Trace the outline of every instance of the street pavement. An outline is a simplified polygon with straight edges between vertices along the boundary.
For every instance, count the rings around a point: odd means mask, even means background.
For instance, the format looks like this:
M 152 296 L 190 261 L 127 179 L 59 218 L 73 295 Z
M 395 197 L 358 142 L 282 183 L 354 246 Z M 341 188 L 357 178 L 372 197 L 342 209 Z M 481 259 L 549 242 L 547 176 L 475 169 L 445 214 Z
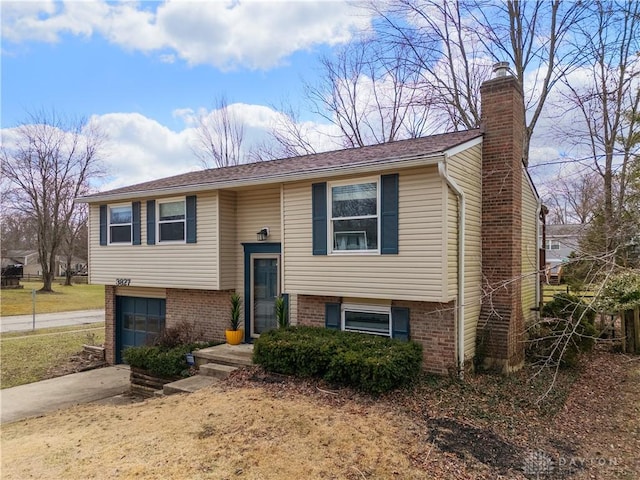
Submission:
M 87 310 L 39 314 L 35 315 L 35 329 L 64 326 L 83 325 L 91 323 L 104 322 L 105 318 L 104 308 L 99 310 Z M 0 317 L 0 332 L 3 333 L 17 331 L 25 331 L 32 330 L 33 326 L 33 315 L 20 315 L 16 316 L 4 316 Z
M 0 390 L 0 423 L 7 423 L 41 415 L 71 406 L 93 402 L 99 402 L 118 403 L 117 398 L 130 389 L 130 368 L 125 365 L 113 366 L 86 371 L 10 388 Z

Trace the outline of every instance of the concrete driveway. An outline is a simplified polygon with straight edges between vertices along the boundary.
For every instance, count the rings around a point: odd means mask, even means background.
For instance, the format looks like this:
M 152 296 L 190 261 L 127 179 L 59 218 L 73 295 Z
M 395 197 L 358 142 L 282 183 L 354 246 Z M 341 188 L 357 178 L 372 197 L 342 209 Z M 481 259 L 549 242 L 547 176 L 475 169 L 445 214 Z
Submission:
M 39 314 L 35 314 L 35 329 L 64 326 L 81 325 L 105 321 L 105 313 L 103 308 L 98 310 L 86 310 Z M 33 315 L 19 315 L 17 316 L 4 316 L 0 317 L 0 332 L 23 331 L 33 329 Z
M 98 401 L 117 396 L 129 391 L 130 387 L 130 368 L 125 365 L 117 365 L 73 374 L 15 387 L 0 390 L 0 423 L 8 423 L 43 414 L 75 405 Z

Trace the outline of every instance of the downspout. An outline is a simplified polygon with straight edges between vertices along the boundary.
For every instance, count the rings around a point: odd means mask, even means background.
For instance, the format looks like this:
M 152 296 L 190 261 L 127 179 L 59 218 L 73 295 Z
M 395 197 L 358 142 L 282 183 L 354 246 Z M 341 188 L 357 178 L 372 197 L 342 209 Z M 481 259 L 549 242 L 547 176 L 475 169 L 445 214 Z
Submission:
M 459 187 L 453 178 L 449 176 L 446 169 L 446 165 L 448 154 L 444 153 L 444 161 L 438 162 L 438 172 L 441 178 L 445 180 L 448 186 L 455 194 L 458 198 L 458 223 L 457 264 L 458 262 L 457 275 L 458 299 L 457 303 L 458 333 L 457 343 L 458 359 L 458 372 L 461 379 L 464 375 L 465 349 L 465 323 L 464 310 L 465 300 L 464 293 L 465 261 L 464 263 L 465 251 L 465 198 L 464 193 Z

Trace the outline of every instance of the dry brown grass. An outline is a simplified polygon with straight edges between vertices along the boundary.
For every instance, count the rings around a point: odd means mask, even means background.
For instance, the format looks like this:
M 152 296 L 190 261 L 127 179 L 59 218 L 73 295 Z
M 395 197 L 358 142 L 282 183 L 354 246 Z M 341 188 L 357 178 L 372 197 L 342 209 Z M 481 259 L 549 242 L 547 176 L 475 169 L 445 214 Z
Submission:
M 412 466 L 405 447 L 412 441 L 407 426 L 397 418 L 373 405 L 363 407 L 353 404 L 338 408 L 305 398 L 279 398 L 260 389 L 233 390 L 210 389 L 187 396 L 169 397 L 126 406 L 84 406 L 45 417 L 4 426 L 2 436 L 2 479 L 42 478 L 61 479 L 117 478 L 173 479 L 194 478 L 292 479 L 303 478 L 424 478 L 424 472 Z
M 526 369 L 510 377 L 491 375 L 470 376 L 463 382 L 445 378 L 426 379 L 412 391 L 401 391 L 376 399 L 345 389 L 330 393 L 325 385 L 265 374 L 256 368 L 238 371 L 229 381 L 191 395 L 167 397 L 130 405 L 87 405 L 2 427 L 2 479 L 79 479 L 346 479 L 351 480 L 394 479 L 468 479 L 481 480 L 537 478 L 523 473 L 523 462 L 539 451 L 556 461 L 552 477 L 545 474 L 538 478 L 580 479 L 640 479 L 640 402 L 640 358 L 599 352 L 586 358 L 579 372 L 561 374 L 559 392 L 538 408 L 535 399 L 546 387 L 540 379 L 533 383 Z

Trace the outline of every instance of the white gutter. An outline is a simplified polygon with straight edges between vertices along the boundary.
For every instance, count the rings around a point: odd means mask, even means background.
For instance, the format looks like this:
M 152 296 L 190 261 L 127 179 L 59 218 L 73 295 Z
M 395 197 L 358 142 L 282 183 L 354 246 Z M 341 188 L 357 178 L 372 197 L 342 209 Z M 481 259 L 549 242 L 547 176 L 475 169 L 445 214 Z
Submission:
M 465 259 L 465 198 L 464 193 L 457 184 L 454 179 L 449 176 L 446 169 L 446 162 L 449 155 L 446 152 L 444 161 L 438 163 L 438 172 L 441 178 L 443 178 L 458 198 L 458 231 L 457 262 L 458 263 L 457 276 L 458 295 L 457 304 L 458 334 L 457 342 L 458 362 L 458 372 L 461 379 L 464 375 L 465 349 L 465 322 L 464 311 L 465 299 L 464 295 Z

